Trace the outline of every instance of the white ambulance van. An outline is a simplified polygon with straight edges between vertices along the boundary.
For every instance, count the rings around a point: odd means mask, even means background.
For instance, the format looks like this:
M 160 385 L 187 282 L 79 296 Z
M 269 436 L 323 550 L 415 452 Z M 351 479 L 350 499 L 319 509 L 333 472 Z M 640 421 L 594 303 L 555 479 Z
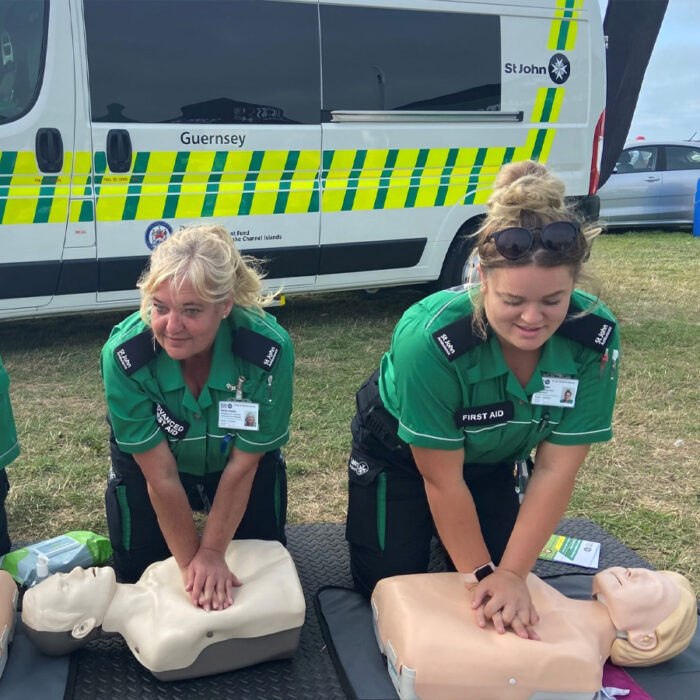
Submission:
M 598 0 L 120 0 L 0 0 L 0 318 L 136 306 L 135 282 L 152 249 L 179 228 L 193 222 L 216 221 L 229 229 L 241 251 L 265 259 L 269 286 L 287 294 L 429 282 L 450 286 L 460 282 L 472 243 L 462 237 L 478 223 L 495 174 L 504 162 L 533 158 L 547 163 L 585 208 L 594 206 L 605 98 L 604 41 Z

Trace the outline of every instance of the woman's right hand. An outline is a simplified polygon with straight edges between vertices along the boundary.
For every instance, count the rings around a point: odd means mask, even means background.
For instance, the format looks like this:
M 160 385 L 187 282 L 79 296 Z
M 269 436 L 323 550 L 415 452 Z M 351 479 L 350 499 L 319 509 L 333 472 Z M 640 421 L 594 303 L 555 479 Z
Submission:
M 241 586 L 241 582 L 229 568 L 222 553 L 212 549 L 200 546 L 196 554 L 187 566 L 181 569 L 185 586 L 185 590 L 189 595 L 193 604 L 204 609 L 205 611 L 226 609 L 233 604 L 233 588 Z
M 472 608 L 475 612 L 477 625 L 484 629 L 489 620 L 493 623 L 495 630 L 502 635 L 509 626 L 519 636 L 524 639 L 540 640 L 534 628 L 539 619 L 525 582 L 519 575 L 511 571 L 497 567 L 494 572 L 485 578 L 472 589 L 473 595 Z

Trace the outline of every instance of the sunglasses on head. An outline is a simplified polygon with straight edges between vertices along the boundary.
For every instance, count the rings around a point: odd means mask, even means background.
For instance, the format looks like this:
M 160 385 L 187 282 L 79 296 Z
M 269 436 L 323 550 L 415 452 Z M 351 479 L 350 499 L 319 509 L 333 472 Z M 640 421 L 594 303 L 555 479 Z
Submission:
M 505 258 L 511 260 L 519 259 L 533 250 L 537 241 L 542 248 L 555 252 L 564 251 L 573 246 L 576 242 L 579 231 L 578 226 L 568 221 L 561 221 L 548 224 L 541 228 L 532 229 L 521 227 L 512 227 L 501 230 L 487 236 L 486 242 L 493 240 L 498 252 Z

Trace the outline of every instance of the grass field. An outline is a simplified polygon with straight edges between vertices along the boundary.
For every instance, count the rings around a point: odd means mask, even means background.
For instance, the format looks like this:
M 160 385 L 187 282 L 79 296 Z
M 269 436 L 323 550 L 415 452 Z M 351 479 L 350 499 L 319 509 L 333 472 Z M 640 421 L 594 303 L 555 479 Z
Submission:
M 590 269 L 602 285 L 601 296 L 620 319 L 622 338 L 620 386 L 614 422 L 615 436 L 611 443 L 595 445 L 583 467 L 568 514 L 591 518 L 659 568 L 670 568 L 686 574 L 700 591 L 700 450 L 698 353 L 700 348 L 700 241 L 686 233 L 638 232 L 601 237 L 596 243 Z M 12 487 L 8 501 L 11 536 L 17 540 L 37 540 L 79 528 L 106 534 L 102 495 L 108 467 L 107 430 L 98 362 L 99 351 L 110 330 L 125 314 L 112 313 L 0 323 L 0 351 L 12 381 L 11 392 L 23 454 L 8 469 Z M 293 336 L 297 357 L 292 435 L 286 451 L 290 480 L 289 522 L 340 521 L 344 518 L 346 499 L 345 473 L 349 444 L 349 424 L 354 411 L 354 391 L 377 365 L 390 340 L 392 329 L 404 309 L 422 296 L 419 290 L 393 289 L 368 297 L 359 292 L 295 297 L 273 312 Z

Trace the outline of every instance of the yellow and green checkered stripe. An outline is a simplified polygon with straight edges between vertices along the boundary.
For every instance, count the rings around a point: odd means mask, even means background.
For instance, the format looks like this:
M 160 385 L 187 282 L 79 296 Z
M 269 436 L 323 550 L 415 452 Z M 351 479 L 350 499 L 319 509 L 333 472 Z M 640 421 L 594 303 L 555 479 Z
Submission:
M 2 151 L 0 155 L 0 224 L 19 224 L 81 222 L 93 220 L 92 184 L 91 179 L 91 152 L 64 153 L 63 168 L 60 173 L 49 175 L 41 173 L 38 169 L 34 153 L 30 151 Z
M 120 175 L 108 171 L 104 152 L 95 154 L 94 186 L 97 205 L 93 213 L 89 153 L 76 153 L 72 185 L 70 177 L 72 154 L 67 154 L 62 173 L 49 177 L 38 172 L 33 152 L 0 153 L 0 224 L 21 224 L 93 221 L 122 221 L 306 213 L 437 207 L 485 203 L 495 175 L 504 163 L 531 158 L 546 162 L 554 135 L 552 128 L 529 129 L 523 146 L 478 148 L 354 149 L 330 151 L 297 151 L 135 152 L 131 171 Z M 553 121 L 557 95 L 551 99 L 543 95 L 539 121 Z
M 551 50 L 573 50 L 575 46 L 578 28 L 578 24 L 577 20 L 583 5 L 583 0 L 556 0 L 555 18 L 552 22 L 549 35 L 547 48 Z

